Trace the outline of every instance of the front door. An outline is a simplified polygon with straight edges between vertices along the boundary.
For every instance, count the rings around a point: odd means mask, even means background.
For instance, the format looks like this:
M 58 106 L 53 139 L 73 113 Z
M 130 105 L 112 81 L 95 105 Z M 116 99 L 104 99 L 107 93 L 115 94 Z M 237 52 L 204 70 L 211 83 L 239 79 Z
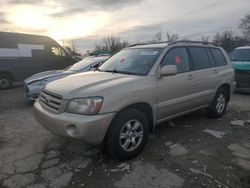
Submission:
M 49 50 L 49 52 L 50 60 L 48 66 L 50 67 L 47 69 L 52 70 L 59 70 L 64 69 L 72 65 L 74 62 L 71 58 L 67 56 L 66 52 L 59 46 L 51 46 Z
M 169 65 L 176 65 L 178 72 L 175 76 L 168 76 L 158 79 L 158 116 L 157 120 L 161 120 L 167 117 L 183 112 L 187 111 L 194 108 L 193 103 L 194 98 L 192 88 L 192 77 L 190 77 L 190 65 L 187 50 L 185 47 L 177 47 L 169 50 L 163 60 L 160 66 Z

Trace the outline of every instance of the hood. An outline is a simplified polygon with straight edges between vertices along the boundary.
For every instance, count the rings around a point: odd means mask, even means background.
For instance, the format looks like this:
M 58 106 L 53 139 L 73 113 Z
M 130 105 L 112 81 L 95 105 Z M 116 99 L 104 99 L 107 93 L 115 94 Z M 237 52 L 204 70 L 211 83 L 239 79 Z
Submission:
M 60 76 L 64 75 L 64 71 L 62 70 L 49 70 L 51 71 L 47 71 L 35 74 L 28 78 L 23 81 L 27 84 L 28 84 L 32 82 L 42 80 L 48 78 Z M 69 74 L 68 72 L 67 74 Z
M 250 70 L 250 61 L 232 61 L 232 65 L 235 70 L 247 70 L 245 71 Z
M 87 73 L 82 73 L 74 74 L 58 80 L 48 83 L 45 87 L 45 89 L 53 93 L 63 96 L 64 99 L 78 98 L 79 97 L 97 96 L 101 95 L 102 92 L 109 90 L 109 89 L 120 85 L 127 82 L 132 82 L 139 79 L 143 79 L 143 77 L 141 76 L 128 75 L 122 74 L 103 72 L 85 72 Z

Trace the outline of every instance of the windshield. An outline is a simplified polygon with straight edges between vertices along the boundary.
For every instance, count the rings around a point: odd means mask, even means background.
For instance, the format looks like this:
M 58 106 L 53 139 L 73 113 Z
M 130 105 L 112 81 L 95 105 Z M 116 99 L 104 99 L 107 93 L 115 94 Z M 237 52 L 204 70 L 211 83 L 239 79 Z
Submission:
M 92 64 L 104 61 L 108 58 L 108 56 L 106 57 L 87 57 L 82 60 L 78 62 L 66 69 L 64 70 L 71 71 L 79 71 L 86 68 L 87 67 L 91 66 Z
M 236 49 L 232 52 L 231 56 L 231 60 L 234 61 L 250 61 L 250 49 Z
M 146 75 L 150 70 L 161 53 L 162 49 L 156 48 L 153 48 L 149 49 L 126 49 L 119 52 L 106 61 L 106 62 L 99 67 L 99 70 L 102 71 L 120 73 L 128 74 L 141 75 Z

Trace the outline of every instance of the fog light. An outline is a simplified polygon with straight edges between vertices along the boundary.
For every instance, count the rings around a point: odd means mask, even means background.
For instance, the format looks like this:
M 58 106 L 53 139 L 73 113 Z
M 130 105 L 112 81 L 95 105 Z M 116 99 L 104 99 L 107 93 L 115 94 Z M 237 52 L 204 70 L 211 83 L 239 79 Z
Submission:
M 77 128 L 75 125 L 68 125 L 66 131 L 69 136 L 74 137 L 78 137 L 78 133 Z

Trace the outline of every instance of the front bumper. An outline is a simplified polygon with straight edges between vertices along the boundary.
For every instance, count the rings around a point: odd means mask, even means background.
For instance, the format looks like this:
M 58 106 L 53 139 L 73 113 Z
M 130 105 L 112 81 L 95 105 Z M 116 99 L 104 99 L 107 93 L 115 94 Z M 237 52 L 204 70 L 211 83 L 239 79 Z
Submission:
M 237 83 L 237 87 L 236 85 L 237 90 L 250 90 L 250 70 L 235 70 L 235 79 Z
M 42 86 L 30 85 L 26 85 L 28 84 L 24 83 L 24 99 L 28 102 L 34 102 L 38 97 L 41 91 Z
M 53 113 L 46 111 L 40 104 L 38 99 L 34 105 L 34 113 L 35 117 L 39 123 L 55 135 L 63 137 L 78 139 L 82 140 L 87 143 L 93 145 L 97 145 L 101 144 L 105 136 L 111 121 L 115 114 L 116 113 L 111 113 L 99 115 L 83 115 L 67 113 L 66 112 L 58 114 Z

